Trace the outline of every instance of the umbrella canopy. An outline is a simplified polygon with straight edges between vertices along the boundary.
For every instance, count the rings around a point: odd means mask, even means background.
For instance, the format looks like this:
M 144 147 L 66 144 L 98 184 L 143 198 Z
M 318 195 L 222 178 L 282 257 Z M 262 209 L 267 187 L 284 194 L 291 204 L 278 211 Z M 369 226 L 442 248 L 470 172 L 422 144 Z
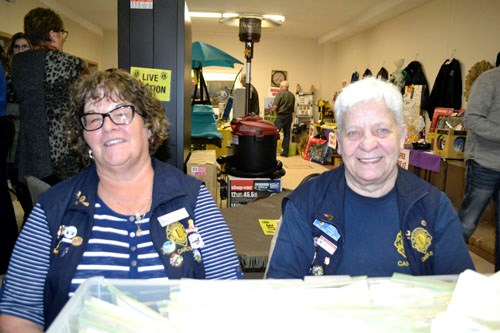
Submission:
M 200 67 L 215 66 L 226 67 L 230 67 L 234 68 L 234 64 L 243 64 L 242 62 L 223 51 L 209 44 L 200 41 L 196 41 L 192 43 L 192 68 L 196 69 Z

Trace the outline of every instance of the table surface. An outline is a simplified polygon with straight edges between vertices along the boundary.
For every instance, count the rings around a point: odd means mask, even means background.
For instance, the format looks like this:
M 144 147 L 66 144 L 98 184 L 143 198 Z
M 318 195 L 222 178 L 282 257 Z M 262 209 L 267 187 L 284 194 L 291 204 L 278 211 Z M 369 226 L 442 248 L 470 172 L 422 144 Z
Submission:
M 232 234 L 237 252 L 244 270 L 258 270 L 265 269 L 267 263 L 270 245 L 273 235 L 265 235 L 259 223 L 259 219 L 279 219 L 281 215 L 281 203 L 283 198 L 292 192 L 284 191 L 267 198 L 262 199 L 245 205 L 234 207 L 220 209 Z
M 410 150 L 409 164 L 415 167 L 430 170 L 434 172 L 439 172 L 441 165 L 441 157 L 432 153 L 432 152 L 421 150 Z

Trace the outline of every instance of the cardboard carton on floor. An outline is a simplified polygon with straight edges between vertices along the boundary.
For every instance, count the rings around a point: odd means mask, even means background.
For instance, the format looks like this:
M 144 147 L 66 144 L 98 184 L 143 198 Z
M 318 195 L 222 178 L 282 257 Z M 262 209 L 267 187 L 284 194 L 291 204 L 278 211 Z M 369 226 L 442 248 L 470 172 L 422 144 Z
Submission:
M 192 151 L 191 155 L 187 163 L 187 174 L 195 177 L 203 181 L 216 202 L 217 202 L 217 173 L 219 166 L 216 160 L 216 154 L 215 150 L 196 150 Z

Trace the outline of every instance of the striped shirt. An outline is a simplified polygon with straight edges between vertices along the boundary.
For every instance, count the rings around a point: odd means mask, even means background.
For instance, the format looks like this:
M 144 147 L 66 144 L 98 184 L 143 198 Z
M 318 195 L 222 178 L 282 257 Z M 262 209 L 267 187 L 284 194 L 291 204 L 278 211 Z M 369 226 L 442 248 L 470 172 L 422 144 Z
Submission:
M 165 269 L 158 254 L 153 245 L 149 231 L 149 212 L 136 221 L 130 221 L 128 216 L 121 215 L 112 211 L 98 198 L 96 203 L 92 233 L 84 253 L 71 282 L 70 296 L 72 296 L 77 287 L 89 277 L 101 275 L 107 278 L 145 279 L 158 278 L 167 278 Z M 49 267 L 51 248 L 51 237 L 44 211 L 38 203 L 31 213 L 19 237 L 13 252 L 7 276 L 5 280 L 0 301 L 0 313 L 17 316 L 44 326 L 43 303 L 44 286 Z M 237 279 L 239 265 L 231 234 L 221 214 L 206 187 L 201 185 L 194 212 L 195 224 L 204 243 L 200 250 L 205 270 L 206 279 Z

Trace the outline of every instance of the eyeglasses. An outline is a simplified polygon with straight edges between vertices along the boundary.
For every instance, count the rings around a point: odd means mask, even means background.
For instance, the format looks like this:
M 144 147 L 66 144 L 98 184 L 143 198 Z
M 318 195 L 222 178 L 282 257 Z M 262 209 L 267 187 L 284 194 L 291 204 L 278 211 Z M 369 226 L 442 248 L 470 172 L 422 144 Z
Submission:
M 30 50 L 31 48 L 29 44 L 15 44 L 13 47 L 14 50 L 24 50 L 22 51 Z
M 105 113 L 98 113 L 92 112 L 86 113 L 80 116 L 80 120 L 84 130 L 89 131 L 94 131 L 99 129 L 103 126 L 105 117 L 107 117 L 116 125 L 127 125 L 131 123 L 133 119 L 136 112 L 135 106 L 131 105 L 121 105 L 112 110 Z
M 59 31 L 61 32 L 64 39 L 65 41 L 68 37 L 69 33 L 69 31 L 63 30 Z

